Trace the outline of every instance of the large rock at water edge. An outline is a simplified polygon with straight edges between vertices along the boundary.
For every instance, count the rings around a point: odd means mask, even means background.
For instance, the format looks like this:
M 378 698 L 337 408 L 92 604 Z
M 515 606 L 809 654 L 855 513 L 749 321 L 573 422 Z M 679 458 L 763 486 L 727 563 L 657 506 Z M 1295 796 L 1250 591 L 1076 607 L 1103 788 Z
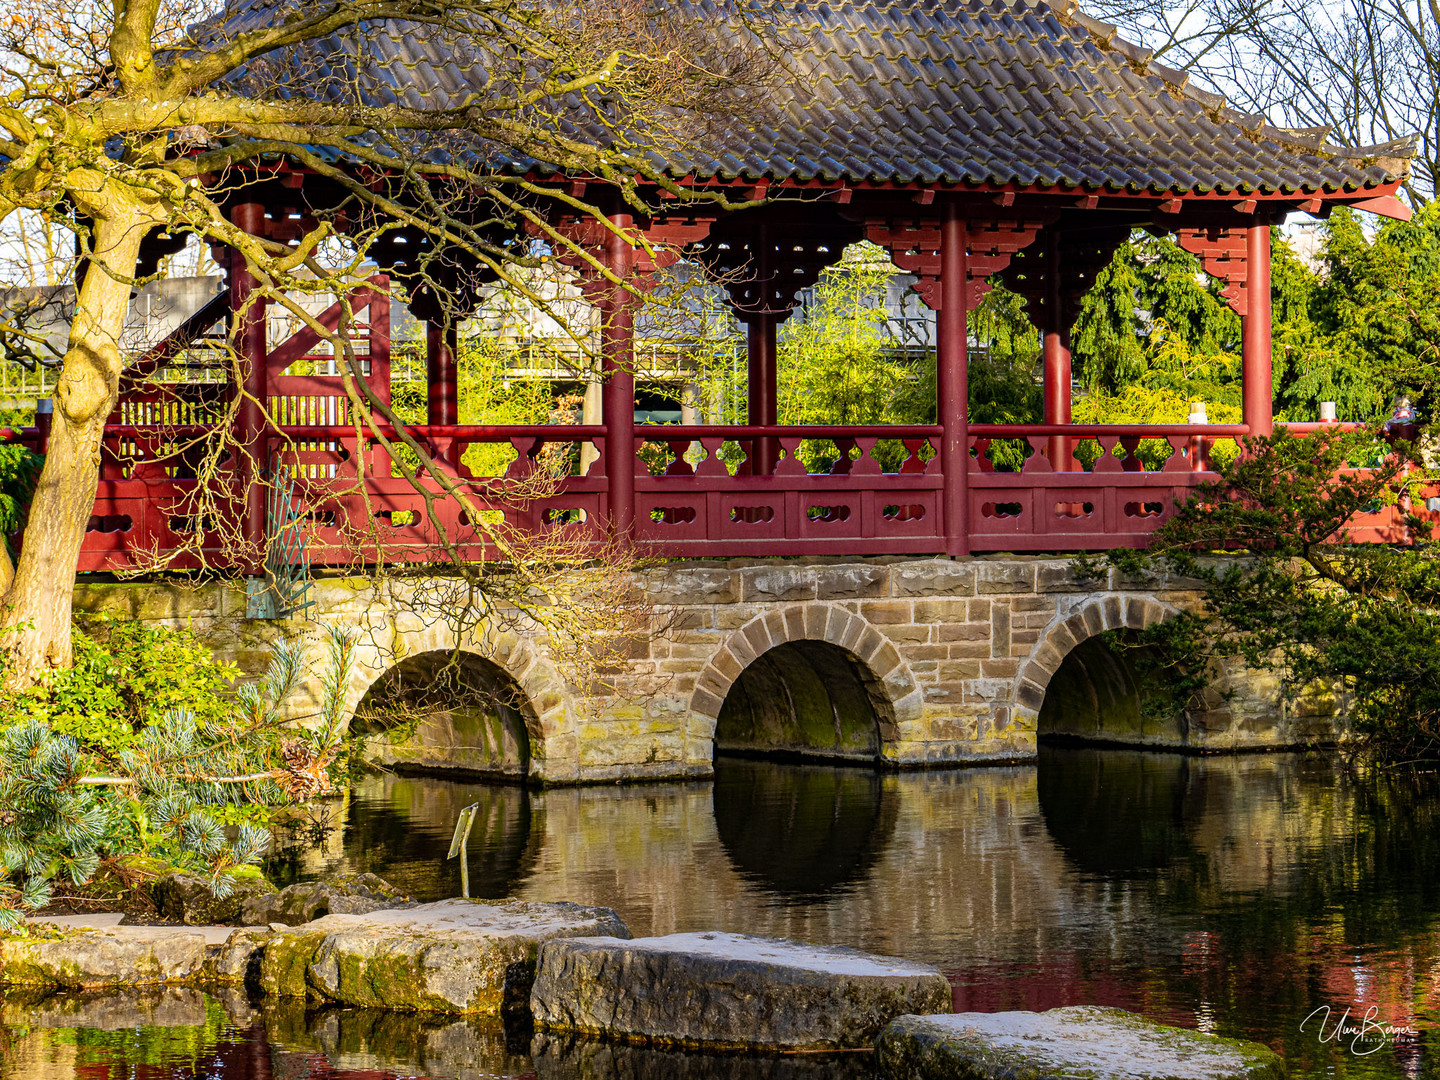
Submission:
M 300 883 L 275 892 L 249 897 L 241 907 L 239 925 L 263 926 L 275 923 L 296 926 L 333 914 L 363 914 L 413 904 L 411 898 L 376 874 L 362 873 L 351 875 L 343 875 L 322 881 Z
M 1055 1009 L 1047 1012 L 966 1013 L 943 1016 L 903 1016 L 884 1030 L 877 1043 L 877 1064 L 886 1080 L 1033 1080 L 1061 1076 L 1078 1080 L 1282 1080 L 1283 1059 L 1261 1044 L 1212 1036 L 1185 1029 L 1163 1026 L 1123 1010 L 1084 1006 Z
M 260 986 L 269 994 L 322 998 L 356 1006 L 476 1014 L 526 1009 L 540 944 L 553 938 L 594 935 L 628 936 L 628 930 L 612 909 L 564 903 L 495 902 L 449 900 L 397 910 L 376 911 L 368 915 L 331 915 L 277 935 L 267 943 L 260 967 Z
M 236 878 L 225 896 L 216 896 L 211 878 L 183 872 L 173 872 L 157 878 L 150 886 L 151 895 L 161 915 L 169 919 L 176 919 L 187 925 L 241 925 L 245 904 L 277 894 L 276 887 L 262 878 L 250 876 Z
M 886 1023 L 903 1014 L 946 1012 L 952 1007 L 950 985 L 936 968 L 841 947 L 814 946 L 787 940 L 715 932 L 682 934 L 633 940 L 571 940 L 544 944 L 530 1004 L 538 1027 L 702 1047 L 779 1047 L 795 1049 L 837 1049 L 869 1046 Z
M 105 930 L 82 930 L 51 940 L 34 937 L 0 936 L 0 985 L 63 988 L 127 987 L 196 981 L 203 976 L 207 947 L 205 935 L 172 927 L 117 927 Z

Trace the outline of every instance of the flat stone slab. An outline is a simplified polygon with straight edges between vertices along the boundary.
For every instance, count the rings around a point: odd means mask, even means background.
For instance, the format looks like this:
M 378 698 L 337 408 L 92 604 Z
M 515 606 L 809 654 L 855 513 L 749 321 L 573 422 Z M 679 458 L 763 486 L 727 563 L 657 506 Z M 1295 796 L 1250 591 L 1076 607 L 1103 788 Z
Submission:
M 598 938 L 547 942 L 541 949 L 538 973 L 531 994 L 531 1007 L 538 1028 L 614 1036 L 630 1040 L 712 1048 L 768 1047 L 816 1050 L 868 1047 L 886 1024 L 903 1014 L 949 1012 L 952 994 L 946 978 L 934 967 L 845 948 L 711 931 L 630 940 Z
M 567 903 L 495 902 L 449 900 L 402 909 L 382 910 L 363 915 L 331 915 L 275 935 L 266 942 L 260 965 L 260 984 L 265 993 L 327 999 L 354 1006 L 474 1014 L 495 1014 L 526 1009 L 540 944 L 555 938 L 600 935 L 628 938 L 628 929 L 612 909 Z
M 1163 1026 L 1120 1009 L 1078 1006 L 1042 1012 L 967 1013 L 938 1016 L 903 1016 L 883 1030 L 877 1042 L 877 1064 L 883 1077 L 894 1080 L 1042 1080 L 1063 1076 L 1067 1080 L 1282 1080 L 1283 1060 L 1262 1044 L 1213 1036 L 1187 1029 Z
M 203 976 L 207 950 L 207 936 L 190 928 L 116 926 L 99 930 L 73 929 L 63 938 L 54 940 L 0 936 L 0 985 L 39 987 L 87 988 L 141 986 L 195 981 Z M 223 928 L 225 936 L 234 928 Z

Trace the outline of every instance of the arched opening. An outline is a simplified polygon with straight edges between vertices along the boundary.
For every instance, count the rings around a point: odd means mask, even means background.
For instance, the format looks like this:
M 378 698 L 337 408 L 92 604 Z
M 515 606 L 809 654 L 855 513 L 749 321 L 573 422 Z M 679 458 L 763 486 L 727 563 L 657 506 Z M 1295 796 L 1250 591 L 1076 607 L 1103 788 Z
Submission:
M 530 732 L 538 727 L 533 709 L 515 681 L 499 665 L 471 653 L 437 650 L 410 657 L 390 669 L 369 689 L 357 708 L 352 726 L 370 736 L 365 743 L 366 753 L 379 764 L 402 771 L 491 778 L 523 779 L 528 775 L 531 753 Z
M 1165 696 L 1148 691 L 1139 675 L 1138 664 L 1144 661 L 1145 647 L 1136 645 L 1133 631 L 1116 631 L 1086 639 L 1073 648 L 1050 679 L 1039 714 L 1037 733 L 1041 739 L 1088 741 L 1177 747 L 1185 743 L 1184 714 Z
M 843 648 L 821 641 L 793 641 L 774 647 L 753 661 L 732 685 L 721 707 L 715 733 L 716 753 L 874 761 L 879 758 L 881 743 L 880 731 L 887 709 L 883 693 L 867 668 Z

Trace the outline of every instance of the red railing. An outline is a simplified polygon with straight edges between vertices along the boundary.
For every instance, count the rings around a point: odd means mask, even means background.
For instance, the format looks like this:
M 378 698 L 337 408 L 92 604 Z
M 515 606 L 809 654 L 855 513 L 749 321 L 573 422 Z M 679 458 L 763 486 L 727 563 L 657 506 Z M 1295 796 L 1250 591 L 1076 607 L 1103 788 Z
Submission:
M 642 551 L 669 556 L 940 553 L 945 550 L 943 502 L 946 490 L 937 452 L 942 430 L 935 426 L 636 426 L 636 541 Z M 1198 483 L 1215 478 L 1208 457 L 1246 432 L 1242 426 L 978 425 L 970 427 L 969 544 L 973 551 L 1069 551 L 1141 545 Z M 418 483 L 436 498 L 436 518 L 464 558 L 484 555 L 487 524 L 504 523 L 534 534 L 557 529 L 599 540 L 609 514 L 605 427 L 574 425 L 420 425 L 406 430 L 486 519 L 478 523 L 430 476 Z M 306 519 L 310 556 L 316 565 L 436 559 L 442 552 L 437 524 L 426 513 L 426 499 L 393 462 L 374 432 L 344 424 L 290 425 L 268 436 L 268 459 L 293 477 L 297 505 Z M 148 454 L 209 431 L 205 424 L 111 424 L 105 434 L 107 463 L 82 555 L 81 570 L 115 570 L 187 545 L 194 523 L 183 512 L 199 481 L 185 475 L 184 460 L 148 461 Z M 1401 508 L 1385 508 L 1356 522 L 1351 535 L 1358 540 L 1390 542 L 1403 538 Z M 749 469 L 760 439 L 772 441 L 776 466 L 767 476 Z M 476 471 L 472 450 L 488 451 L 490 470 Z M 29 428 L 12 436 L 35 446 L 40 432 Z M 582 452 L 591 447 L 594 456 L 581 475 Z M 398 444 L 393 430 L 381 424 L 378 432 Z M 1320 425 L 1293 425 L 1302 434 Z
M 357 428 L 349 394 L 315 331 L 302 328 L 264 355 L 263 395 L 272 427 L 257 437 L 230 413 L 231 387 L 223 381 L 167 383 L 128 378 L 103 438 L 100 482 L 79 568 L 85 571 L 133 569 L 174 554 L 175 568 L 223 562 L 221 539 L 197 511 L 200 476 L 210 476 L 232 529 L 254 527 L 239 486 L 247 470 L 206 460 L 201 442 L 219 423 L 233 422 L 244 450 L 289 481 L 314 565 L 434 560 L 444 553 L 443 537 L 463 559 L 485 556 L 496 525 L 581 547 L 604 540 L 614 498 L 635 518 L 633 542 L 642 552 L 672 557 L 936 554 L 961 551 L 1069 551 L 1141 545 L 1198 483 L 1215 478 L 1209 462 L 1248 430 L 1245 426 L 970 425 L 963 447 L 944 444 L 946 430 L 936 425 L 734 426 L 636 425 L 637 454 L 612 463 L 606 426 L 418 424 L 406 430 L 444 476 L 405 477 L 418 460 L 411 449 L 386 450 L 400 441 L 389 427 Z M 379 275 L 359 285 L 350 298 L 350 336 L 369 395 L 390 402 L 389 283 Z M 183 325 L 181 337 L 143 356 L 131 374 L 151 378 L 229 309 L 216 301 Z M 1400 539 L 1401 511 L 1389 508 L 1356 523 L 1357 539 Z M 316 319 L 333 330 L 344 315 L 338 302 Z M 943 475 L 946 457 L 967 464 L 965 476 Z M 962 537 L 947 535 L 946 521 L 965 521 Z M 38 446 L 45 437 L 32 428 L 17 437 Z M 464 492 L 465 502 L 446 495 L 447 486 Z M 1323 425 L 1291 425 L 1300 433 Z

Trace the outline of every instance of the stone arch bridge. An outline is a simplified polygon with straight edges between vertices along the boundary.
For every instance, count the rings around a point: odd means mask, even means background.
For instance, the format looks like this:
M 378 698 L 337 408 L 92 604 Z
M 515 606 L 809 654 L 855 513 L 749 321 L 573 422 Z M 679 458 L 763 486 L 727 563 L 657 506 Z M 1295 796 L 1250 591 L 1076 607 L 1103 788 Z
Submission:
M 407 602 L 402 583 L 336 576 L 316 581 L 314 620 L 362 628 L 360 660 L 349 688 L 349 707 L 368 717 L 378 695 L 419 694 L 425 716 L 402 734 L 376 735 L 371 746 L 392 765 L 521 777 L 544 784 L 709 776 L 717 750 L 870 761 L 889 767 L 932 767 L 1027 759 L 1045 734 L 1200 751 L 1276 748 L 1335 740 L 1339 702 L 1313 693 L 1288 704 L 1275 678 L 1254 673 L 1221 673 L 1198 707 L 1156 720 L 1142 708 L 1135 673 L 1124 656 L 1105 646 L 1102 634 L 1135 632 L 1198 602 L 1184 580 L 1077 580 L 1068 558 L 997 556 L 965 559 L 895 557 L 774 561 L 675 562 L 644 574 L 649 594 L 674 617 L 665 635 L 637 644 L 620 670 L 602 678 L 566 670 L 542 634 L 496 628 L 458 635 L 442 618 L 424 614 Z M 190 627 L 247 673 L 264 670 L 271 638 L 306 633 L 313 625 L 246 619 L 243 589 L 217 584 L 177 587 L 149 583 L 80 585 L 76 598 L 79 615 L 105 613 Z M 436 674 L 457 651 L 461 664 L 448 667 L 458 682 L 438 686 Z

